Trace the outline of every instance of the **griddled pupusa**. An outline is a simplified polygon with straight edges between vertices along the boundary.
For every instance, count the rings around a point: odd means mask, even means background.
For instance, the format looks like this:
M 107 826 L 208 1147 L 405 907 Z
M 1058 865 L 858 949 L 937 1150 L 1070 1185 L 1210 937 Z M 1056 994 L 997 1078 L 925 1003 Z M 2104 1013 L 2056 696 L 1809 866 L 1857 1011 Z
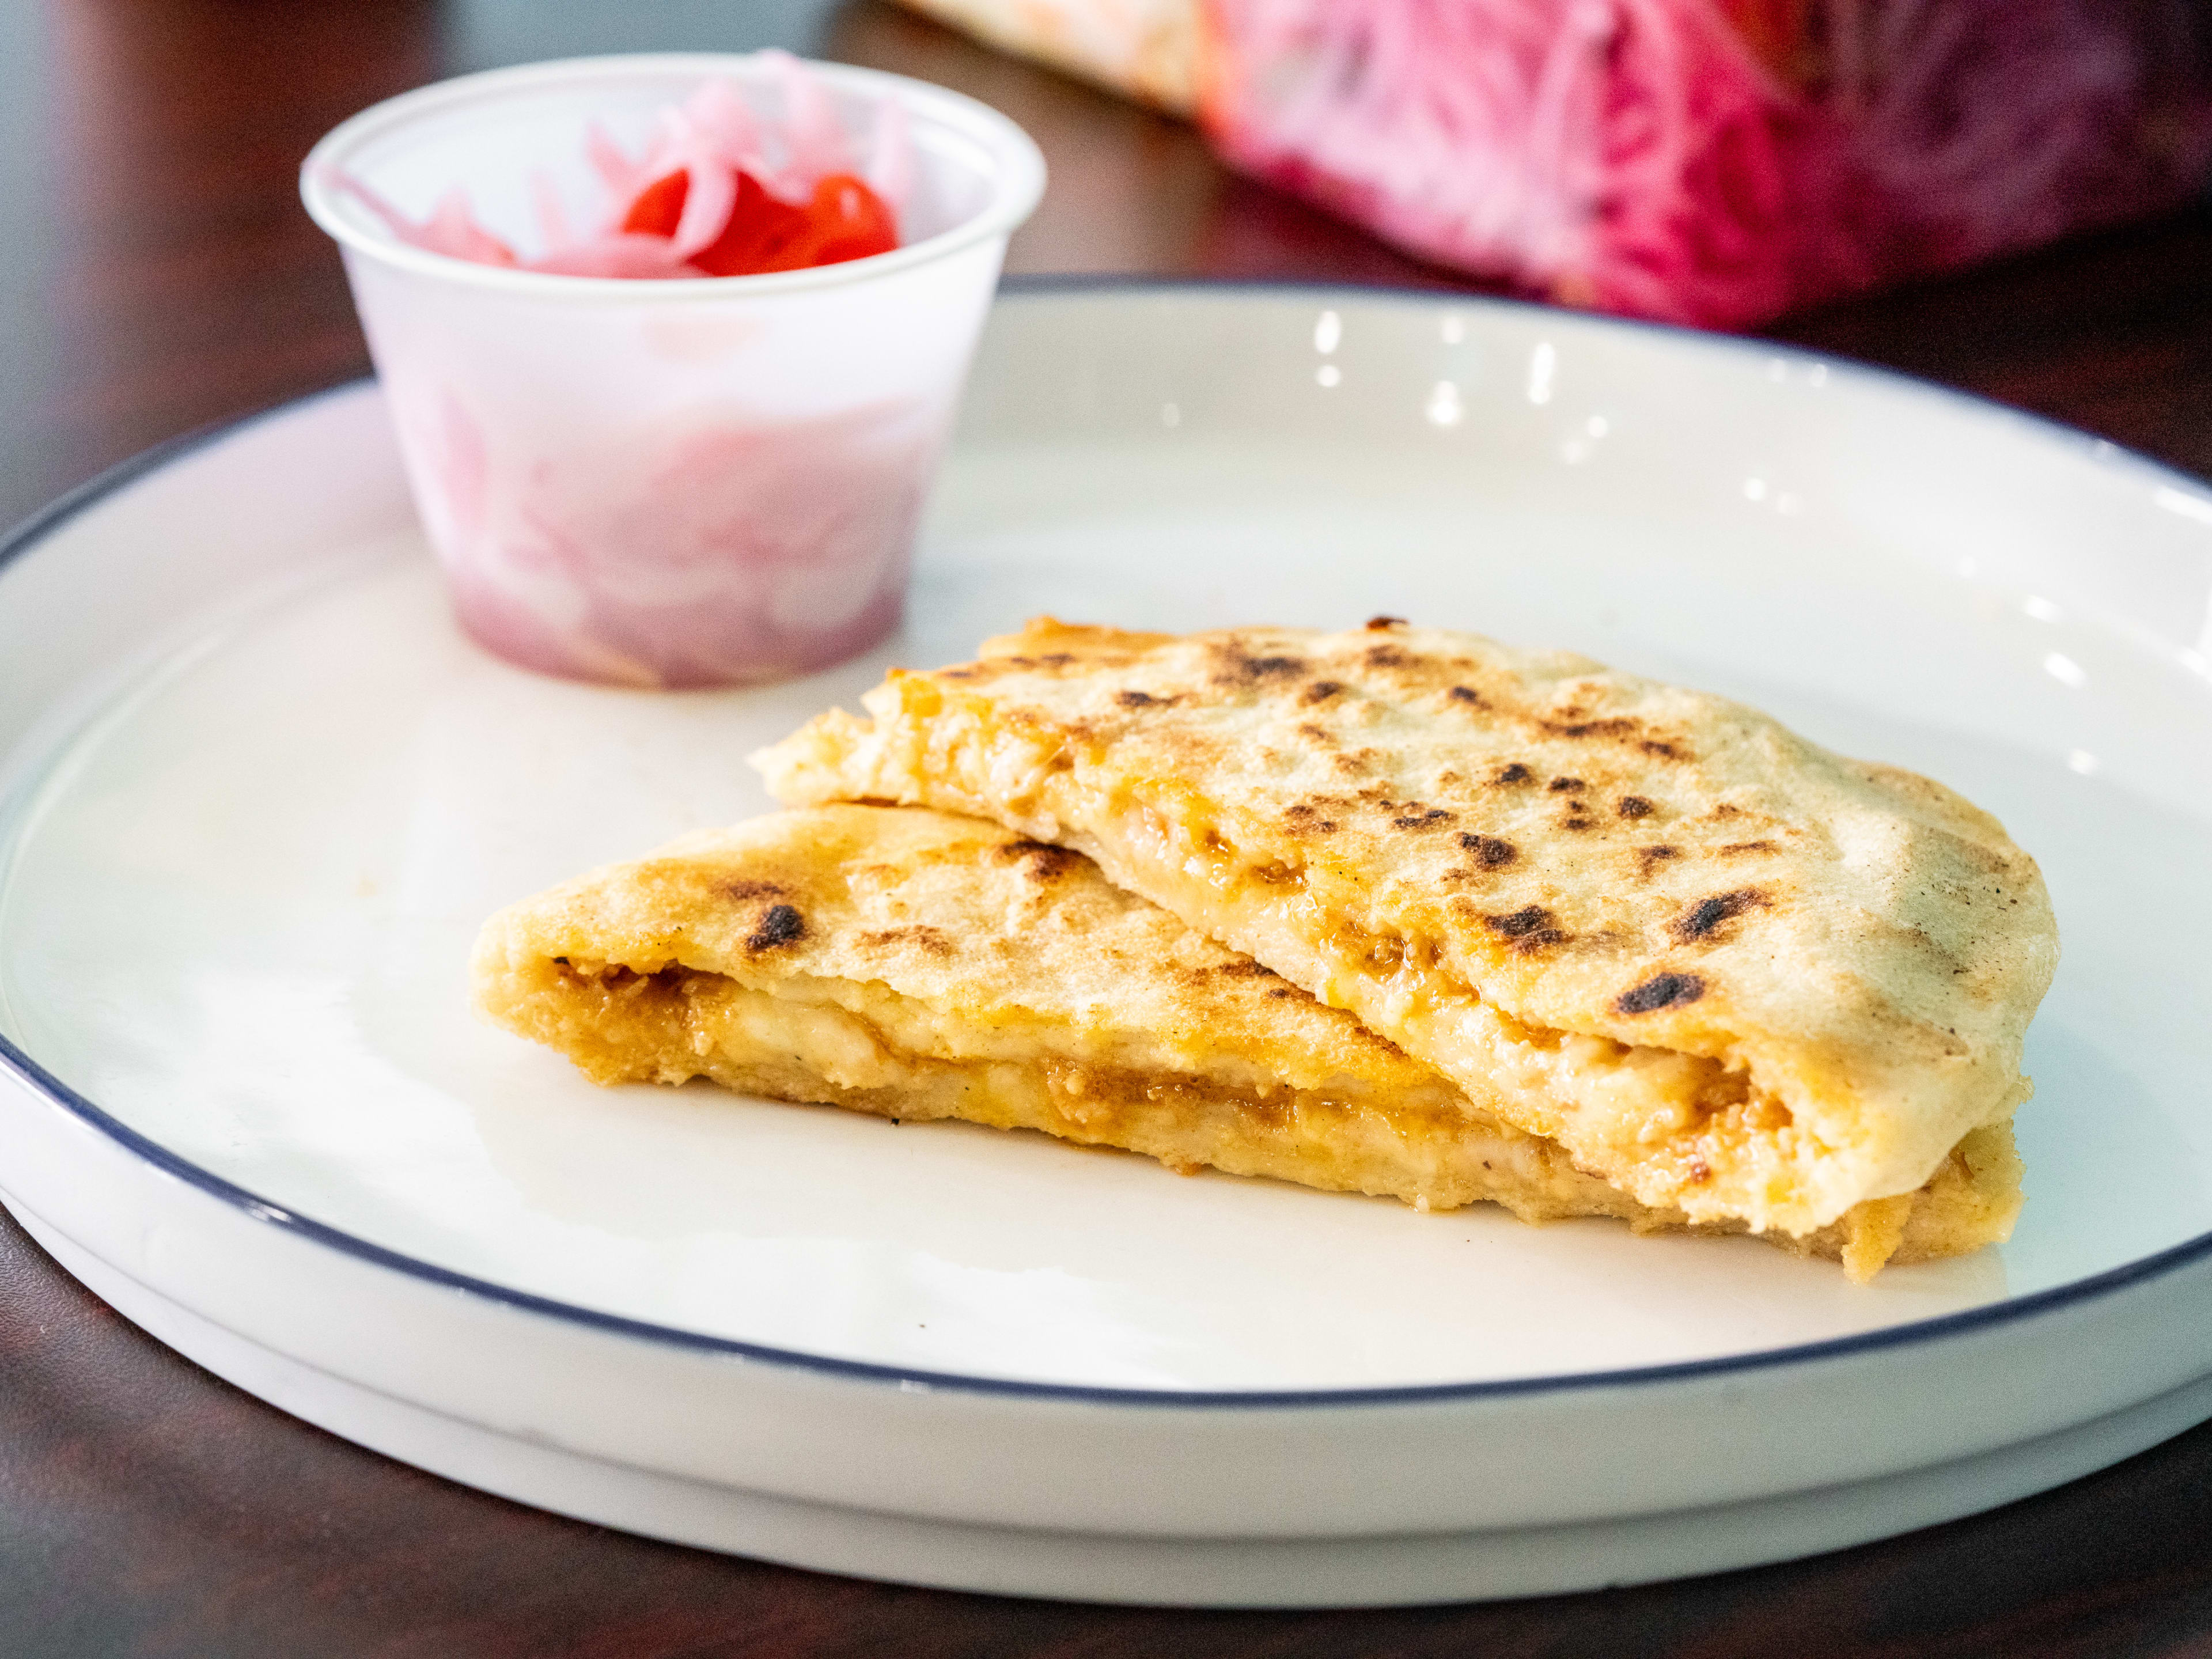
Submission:
M 1993 818 L 1940 785 L 1893 767 L 1838 757 L 1741 704 L 1627 675 L 1571 653 L 1530 652 L 1385 617 L 1343 633 L 1250 628 L 1181 637 L 1041 622 L 985 646 L 976 661 L 930 672 L 896 672 L 866 700 L 872 719 L 832 710 L 756 760 L 782 800 L 903 802 L 981 816 L 1094 857 L 1109 877 L 1342 1010 L 1453 1081 L 1486 1114 L 1565 1147 L 1577 1165 L 1649 1206 L 1807 1237 L 1862 1205 L 1914 1193 L 1975 1130 L 2005 1122 L 2030 1091 L 2019 1066 L 2022 1035 L 2057 963 L 2057 931 L 2039 871 Z
M 1202 1166 L 1400 1199 L 1432 1210 L 1493 1200 L 1527 1219 L 1616 1216 L 1640 1231 L 1686 1225 L 1681 1212 L 1644 1206 L 1578 1168 L 1561 1147 L 1487 1115 L 1450 1084 L 1362 1025 L 1104 878 L 1080 855 L 984 822 L 916 809 L 836 805 L 785 813 L 684 840 L 648 858 L 592 872 L 504 910 L 483 927 L 475 965 L 478 1003 L 508 1029 L 556 1048 L 599 1082 L 709 1078 L 738 1090 L 915 1120 L 949 1117 L 1133 1150 L 1185 1170 Z M 1865 1276 L 1886 1261 L 1959 1254 L 2002 1235 L 2017 1206 L 2017 1160 L 2000 1125 L 1945 1164 L 1917 1194 L 1860 1207 L 1796 1245 Z

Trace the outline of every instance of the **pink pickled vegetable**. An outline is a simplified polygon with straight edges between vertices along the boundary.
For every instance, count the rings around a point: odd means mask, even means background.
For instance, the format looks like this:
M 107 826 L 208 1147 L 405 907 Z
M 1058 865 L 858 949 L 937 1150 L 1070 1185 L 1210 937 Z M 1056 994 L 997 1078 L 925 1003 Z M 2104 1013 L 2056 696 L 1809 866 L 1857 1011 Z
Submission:
M 799 270 L 864 259 L 899 247 L 899 211 L 949 170 L 942 155 L 915 152 L 893 84 L 872 95 L 872 118 L 846 133 L 854 100 L 788 58 L 773 58 L 738 82 L 712 82 L 622 132 L 584 125 L 580 166 L 507 177 L 502 206 L 532 216 L 495 236 L 454 189 L 418 222 L 361 180 L 330 176 L 408 246 L 510 271 L 638 280 L 616 292 L 553 283 L 483 283 L 465 265 L 405 258 L 386 238 L 347 239 L 347 264 L 427 536 L 447 574 L 456 617 L 466 633 L 506 659 L 549 674 L 638 687 L 684 688 L 758 684 L 816 671 L 876 643 L 897 624 L 920 507 L 949 432 L 965 356 L 988 300 L 996 248 L 968 253 L 950 293 L 944 268 L 878 261 L 849 282 L 816 289 L 665 281 Z M 383 188 L 525 157 L 543 125 L 513 132 L 497 105 L 376 152 L 362 171 Z M 745 89 L 774 100 L 774 116 L 747 103 Z
M 793 58 L 773 53 L 787 112 L 780 134 L 766 134 L 734 85 L 709 82 L 681 108 L 664 111 L 654 140 L 642 157 L 631 158 L 596 124 L 585 135 L 585 155 L 613 201 L 598 229 L 571 237 L 566 210 L 550 179 L 539 174 L 531 184 L 547 252 L 526 259 L 476 222 L 464 191 L 457 187 L 442 198 L 430 218 L 417 224 L 360 181 L 343 176 L 336 182 L 376 213 L 395 237 L 412 246 L 472 262 L 551 274 L 649 279 L 750 275 L 833 264 L 889 252 L 899 246 L 896 215 L 913 174 L 902 110 L 887 101 L 862 178 L 825 88 Z
M 936 412 L 895 403 L 795 422 L 696 418 L 619 434 L 586 451 L 544 458 L 522 477 L 502 483 L 491 474 L 492 443 L 454 400 L 434 428 L 408 434 L 429 464 L 457 614 L 471 635 L 507 659 L 556 676 L 656 688 L 699 687 L 779 679 L 842 659 L 875 642 L 895 625 L 903 604 L 910 539 L 943 430 Z

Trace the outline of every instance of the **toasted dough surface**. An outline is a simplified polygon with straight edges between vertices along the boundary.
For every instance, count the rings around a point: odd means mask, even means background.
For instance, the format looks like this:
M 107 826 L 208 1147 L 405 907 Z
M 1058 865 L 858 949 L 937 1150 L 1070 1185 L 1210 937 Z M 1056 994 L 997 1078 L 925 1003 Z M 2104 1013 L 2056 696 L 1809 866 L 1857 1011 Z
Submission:
M 784 801 L 883 800 L 976 814 L 1096 857 L 1109 877 L 1363 1020 L 1505 1121 L 1565 1146 L 1580 1165 L 1651 1206 L 1809 1236 L 1865 1201 L 1916 1191 L 1972 1129 L 2005 1121 L 2029 1091 L 2018 1069 L 2022 1035 L 2057 964 L 2057 931 L 2039 871 L 1993 818 L 1940 785 L 1897 769 L 1835 757 L 1742 705 L 1608 670 L 1589 660 L 1383 620 L 1347 633 L 1251 629 L 1182 637 L 1040 623 L 985 647 L 978 661 L 928 673 L 898 672 L 866 699 L 872 720 L 833 711 L 757 759 Z
M 1106 881 L 1089 860 L 990 823 L 924 811 L 846 805 L 796 811 L 688 838 L 644 860 L 596 871 L 502 911 L 484 927 L 474 964 L 479 1004 L 509 1029 L 557 1048 L 599 1082 L 708 1078 L 741 1090 L 909 1118 L 952 1117 L 1141 1152 L 1181 1169 L 1205 1165 L 1448 1208 L 1488 1198 L 1532 1220 L 1583 1214 L 1622 1217 L 1639 1230 L 1686 1225 L 1680 1211 L 1645 1206 L 1577 1167 L 1561 1147 L 1484 1113 L 1436 1073 L 1253 962 Z M 1802 1243 L 1863 1278 L 1885 1261 L 1959 1254 L 2006 1235 L 2018 1206 L 2018 1165 L 2002 1127 L 1960 1146 L 1921 1192 L 1863 1207 Z

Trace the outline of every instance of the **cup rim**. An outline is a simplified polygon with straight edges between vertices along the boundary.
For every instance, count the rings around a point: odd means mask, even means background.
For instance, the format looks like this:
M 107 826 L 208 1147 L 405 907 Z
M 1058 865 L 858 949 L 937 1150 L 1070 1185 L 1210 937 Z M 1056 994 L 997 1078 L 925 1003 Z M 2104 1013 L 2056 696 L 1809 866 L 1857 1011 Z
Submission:
M 1010 233 L 1032 213 L 1045 187 L 1046 167 L 1038 146 L 1016 122 L 979 100 L 931 82 L 894 73 L 814 59 L 799 59 L 808 71 L 835 88 L 902 101 L 910 113 L 951 128 L 984 144 L 998 164 L 990 201 L 971 217 L 923 240 L 862 258 L 792 271 L 738 276 L 645 279 L 575 276 L 477 264 L 372 234 L 339 212 L 333 181 L 349 152 L 398 125 L 434 112 L 548 85 L 611 80 L 638 75 L 748 75 L 758 72 L 764 52 L 673 52 L 599 55 L 523 64 L 453 77 L 384 100 L 348 118 L 319 140 L 301 165 L 300 196 L 311 219 L 345 250 L 434 280 L 543 299 L 636 304 L 647 299 L 682 303 L 830 287 L 888 276 L 945 258 L 986 239 Z

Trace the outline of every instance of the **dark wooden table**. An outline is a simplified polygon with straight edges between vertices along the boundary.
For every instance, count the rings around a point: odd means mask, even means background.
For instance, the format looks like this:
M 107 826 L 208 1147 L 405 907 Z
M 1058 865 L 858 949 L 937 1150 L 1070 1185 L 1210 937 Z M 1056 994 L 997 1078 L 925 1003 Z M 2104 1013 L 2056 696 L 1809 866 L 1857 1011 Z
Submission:
M 2212 1425 L 2056 1492 L 1983 1516 L 1813 1561 L 1644 1589 L 1493 1606 L 1346 1613 L 1227 1614 L 1028 1603 L 874 1585 L 664 1547 L 522 1509 L 387 1462 L 287 1418 L 200 1372 L 107 1312 L 0 1218 L 0 1654 L 349 1659 L 357 1655 L 668 1659 L 745 1655 L 1364 1656 L 2129 1656 L 2212 1654 Z M 629 5 L 547 0 L 21 0 L 0 12 L 0 520 L 160 439 L 366 372 L 367 362 L 335 256 L 295 205 L 294 170 L 313 138 L 360 106 L 453 71 L 590 50 L 778 45 L 922 75 L 979 95 L 1022 120 L 1048 152 L 1054 185 L 1011 254 L 1014 270 L 1283 276 L 1442 286 L 1448 280 L 1296 204 L 1224 174 L 1188 130 L 985 52 L 870 0 L 664 0 Z M 2202 212 L 2081 242 L 1990 270 L 1789 319 L 1775 335 L 1928 375 L 2078 423 L 2204 475 L 2212 471 L 2212 217 Z

